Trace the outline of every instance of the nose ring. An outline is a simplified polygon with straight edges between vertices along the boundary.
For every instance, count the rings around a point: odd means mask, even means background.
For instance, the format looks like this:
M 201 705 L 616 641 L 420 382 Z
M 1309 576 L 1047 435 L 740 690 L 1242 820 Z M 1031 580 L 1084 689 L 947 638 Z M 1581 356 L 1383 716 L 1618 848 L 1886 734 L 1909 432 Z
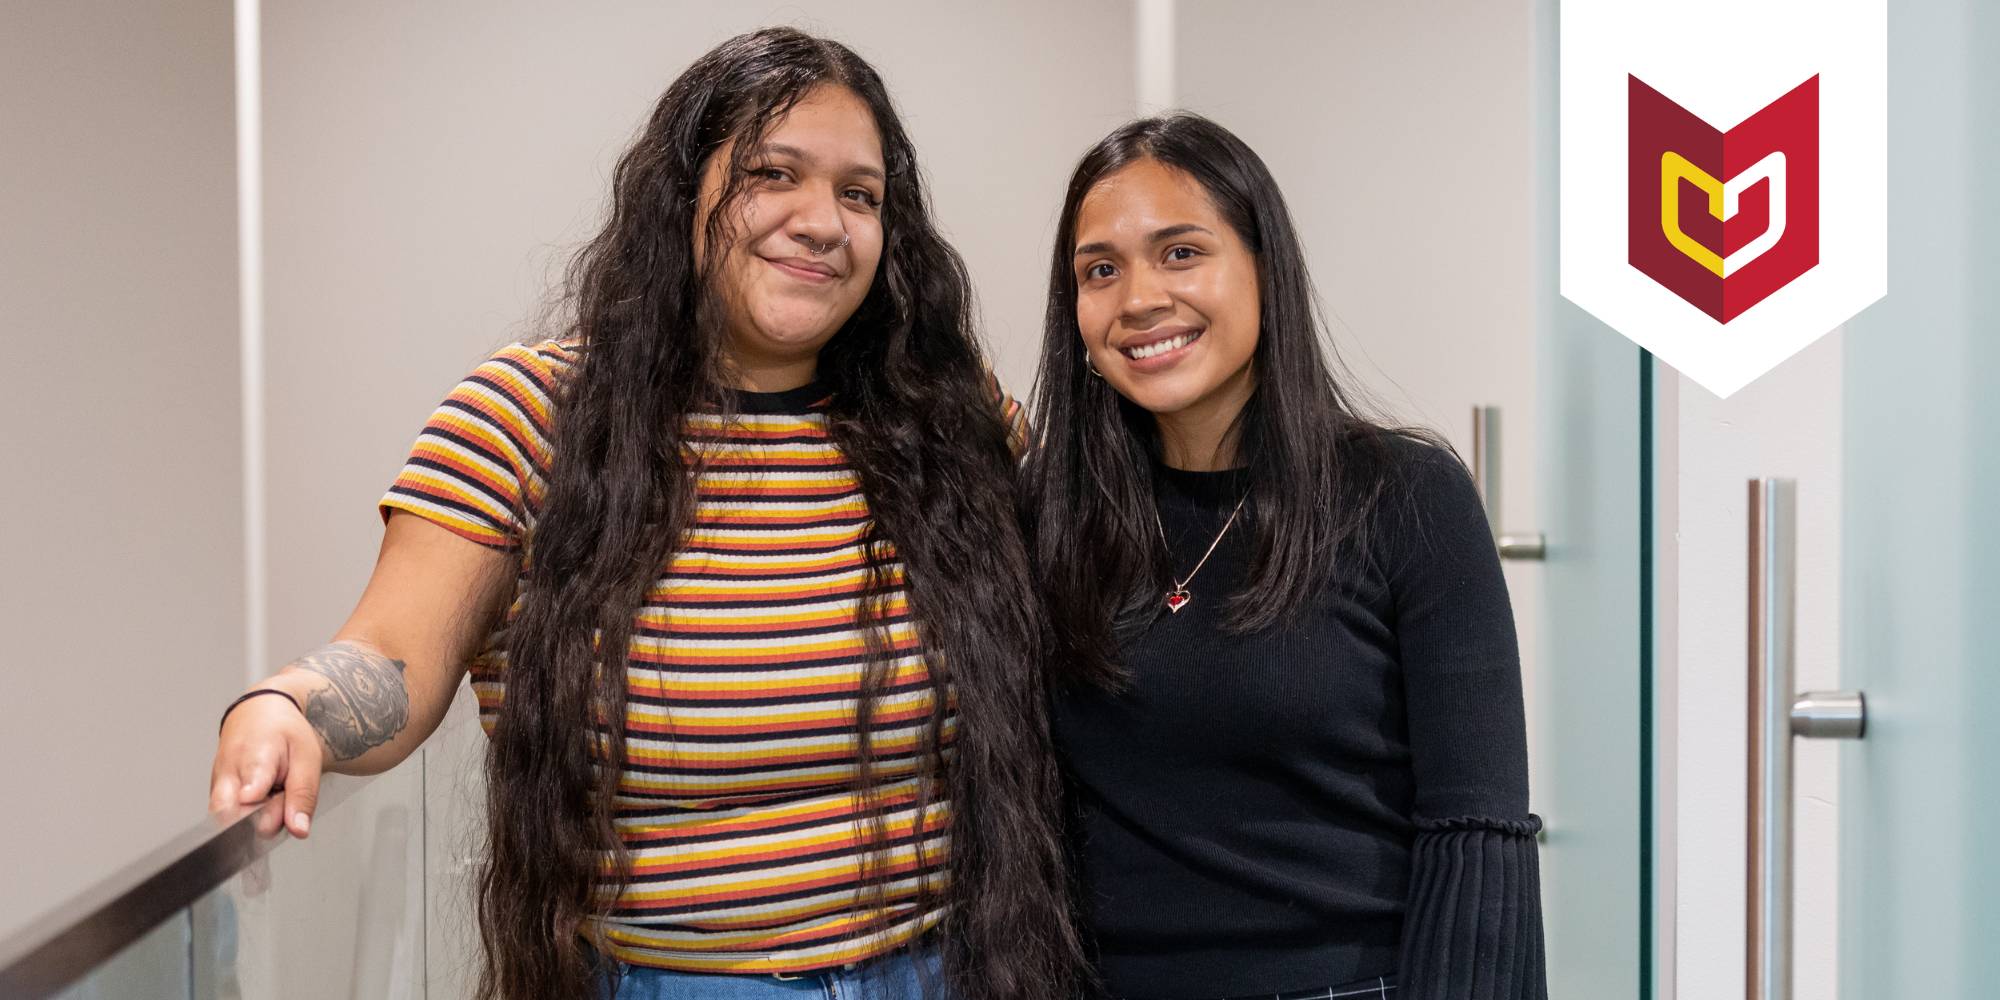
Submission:
M 814 256 L 822 256 L 832 250 L 848 247 L 851 239 L 847 234 L 843 234 L 837 243 L 820 244 L 814 243 L 809 247 L 809 252 Z

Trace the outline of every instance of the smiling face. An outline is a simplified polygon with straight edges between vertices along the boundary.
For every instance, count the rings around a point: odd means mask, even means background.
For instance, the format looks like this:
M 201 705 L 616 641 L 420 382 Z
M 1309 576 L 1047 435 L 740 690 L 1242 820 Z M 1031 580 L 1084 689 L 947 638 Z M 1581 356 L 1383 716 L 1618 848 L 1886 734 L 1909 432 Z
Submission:
M 1073 264 L 1077 287 L 1076 322 L 1092 364 L 1119 394 L 1157 416 L 1164 435 L 1172 436 L 1177 427 L 1209 427 L 1217 438 L 1249 398 L 1255 383 L 1252 362 L 1259 336 L 1260 300 L 1256 259 L 1193 177 L 1151 159 L 1140 159 L 1102 178 L 1084 197 L 1078 207 Z
M 874 281 L 883 246 L 881 207 L 887 181 L 881 140 L 872 114 L 859 97 L 845 88 L 826 86 L 811 91 L 767 130 L 758 147 L 747 154 L 743 193 L 725 226 L 726 248 L 714 271 L 728 326 L 728 355 L 742 388 L 771 391 L 798 387 L 813 378 L 818 352 L 858 308 Z M 709 157 L 701 182 L 696 226 L 697 258 L 706 258 L 703 231 L 735 160 L 732 140 Z

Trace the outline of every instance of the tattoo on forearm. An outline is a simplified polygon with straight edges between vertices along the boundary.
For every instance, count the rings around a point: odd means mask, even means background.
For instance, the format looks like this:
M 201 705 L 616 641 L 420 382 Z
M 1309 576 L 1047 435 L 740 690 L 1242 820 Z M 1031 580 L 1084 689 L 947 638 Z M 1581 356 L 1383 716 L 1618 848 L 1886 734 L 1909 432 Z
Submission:
M 327 678 L 331 686 L 309 693 L 304 710 L 308 721 L 325 740 L 337 761 L 351 760 L 394 738 L 409 722 L 409 696 L 403 677 L 406 663 L 367 650 L 349 642 L 331 644 L 303 657 L 289 666 Z

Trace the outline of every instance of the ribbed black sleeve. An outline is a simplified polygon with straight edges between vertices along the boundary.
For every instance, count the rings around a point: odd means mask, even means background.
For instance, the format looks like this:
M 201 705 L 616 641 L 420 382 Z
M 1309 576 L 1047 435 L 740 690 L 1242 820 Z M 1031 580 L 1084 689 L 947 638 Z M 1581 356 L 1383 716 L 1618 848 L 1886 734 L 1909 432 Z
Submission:
M 1412 875 L 1400 965 L 1402 1000 L 1547 1000 L 1536 835 L 1541 823 L 1532 817 L 1527 822 L 1463 818 L 1441 821 L 1420 820 L 1412 855 Z
M 1441 452 L 1418 452 L 1408 466 L 1412 505 L 1387 517 L 1386 553 L 1406 690 L 1412 766 L 1416 783 L 1409 884 L 1400 961 L 1401 1000 L 1546 1000 L 1536 834 L 1541 821 L 1528 813 L 1527 761 L 1518 651 L 1504 579 L 1479 497 L 1463 467 Z

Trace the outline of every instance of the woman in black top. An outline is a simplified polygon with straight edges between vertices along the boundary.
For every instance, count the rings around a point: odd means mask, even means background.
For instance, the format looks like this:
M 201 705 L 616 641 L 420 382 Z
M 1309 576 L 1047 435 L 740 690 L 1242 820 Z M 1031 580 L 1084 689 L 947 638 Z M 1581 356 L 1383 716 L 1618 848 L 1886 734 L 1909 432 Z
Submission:
M 1180 114 L 1130 123 L 1102 141 L 1077 166 L 1059 222 L 1035 423 L 1045 438 L 1025 471 L 1035 559 L 1068 681 L 1057 693 L 1054 733 L 1069 775 L 1079 894 L 1105 996 L 1154 1000 L 1260 997 L 1380 996 L 1401 1000 L 1541 1000 L 1545 994 L 1534 818 L 1528 811 L 1521 680 L 1509 601 L 1482 508 L 1463 466 L 1428 434 L 1387 429 L 1358 415 L 1322 355 L 1310 283 L 1284 201 L 1262 161 L 1234 135 L 1202 117 Z

